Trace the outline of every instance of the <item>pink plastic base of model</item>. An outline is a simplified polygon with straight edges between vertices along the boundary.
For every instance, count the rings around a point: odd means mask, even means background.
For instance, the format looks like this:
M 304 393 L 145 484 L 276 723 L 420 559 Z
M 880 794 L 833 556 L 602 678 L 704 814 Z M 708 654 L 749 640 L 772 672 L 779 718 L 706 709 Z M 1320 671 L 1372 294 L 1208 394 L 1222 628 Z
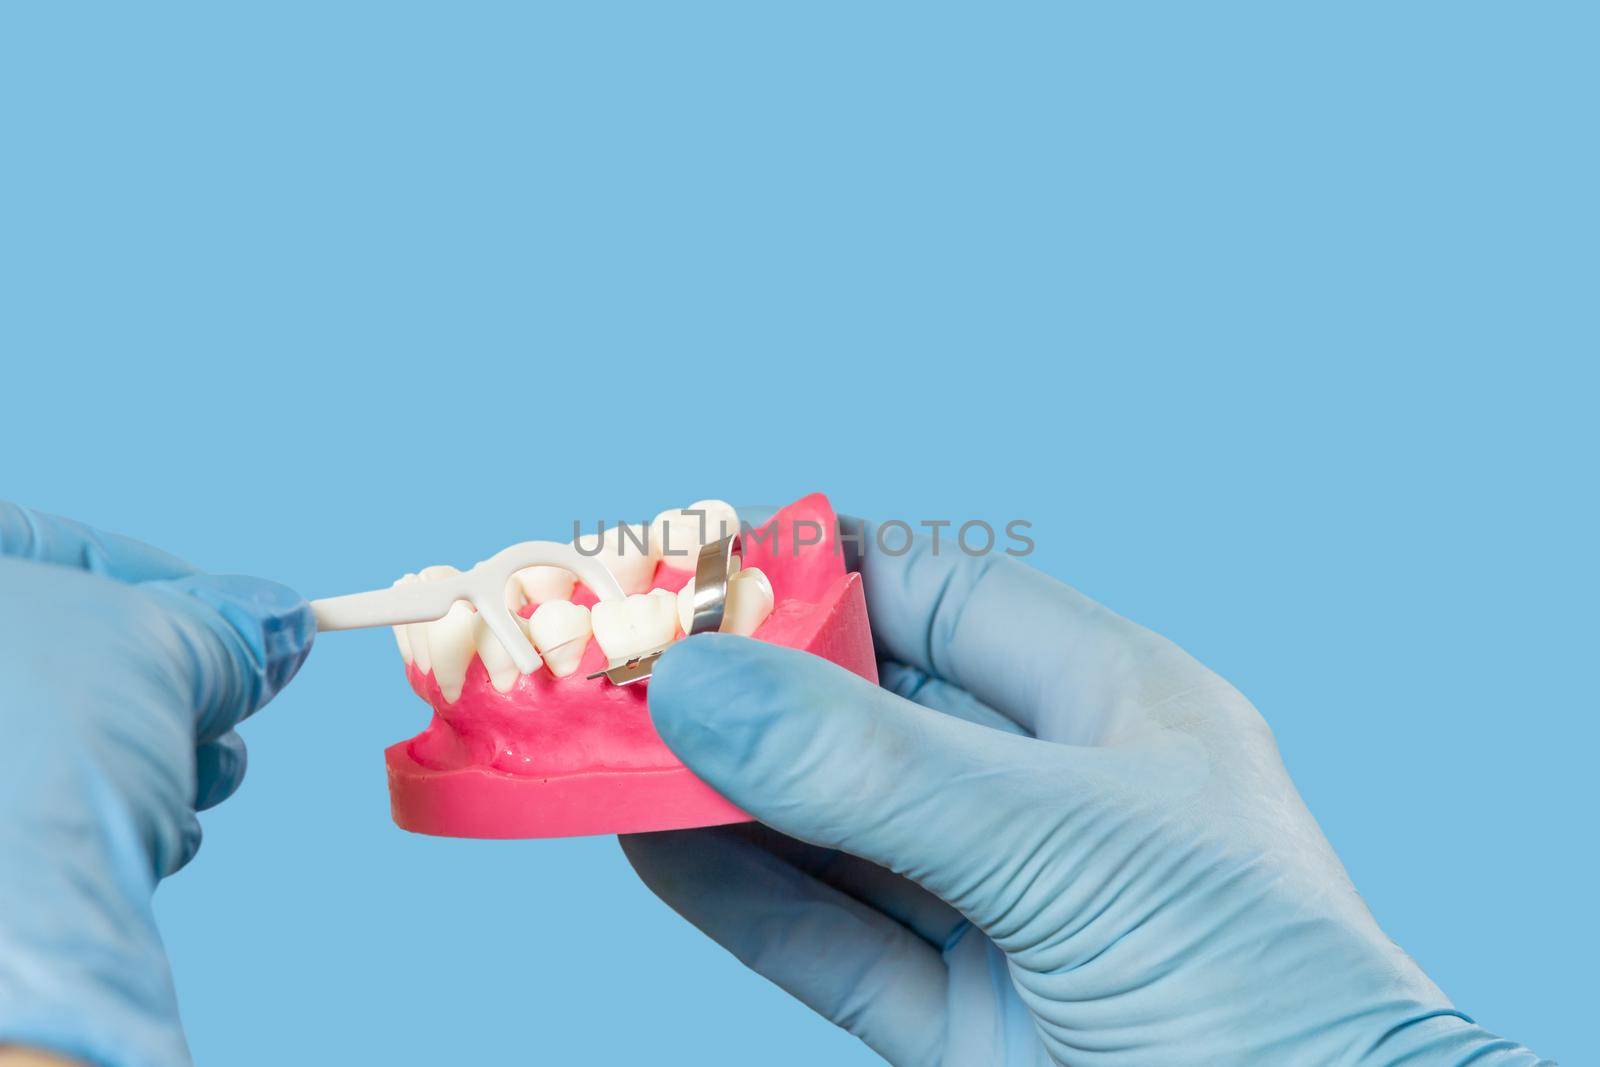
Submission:
M 422 734 L 386 750 L 393 818 L 402 829 L 434 835 L 487 838 L 536 838 L 667 830 L 744 821 L 749 818 L 685 768 L 658 737 L 648 717 L 647 682 L 622 688 L 583 676 L 605 664 L 597 644 L 592 642 L 578 673 L 557 680 L 544 671 L 521 677 L 508 694 L 494 690 L 480 661 L 472 661 L 460 699 L 446 703 L 431 674 L 408 668 L 411 685 L 435 710 L 434 720 Z M 773 585 L 777 606 L 754 637 L 816 654 L 876 683 L 877 672 L 860 575 L 846 574 L 837 544 L 835 517 L 825 497 L 815 493 L 784 509 L 743 544 L 743 565 L 760 567 Z M 652 585 L 676 591 L 689 576 L 662 565 Z

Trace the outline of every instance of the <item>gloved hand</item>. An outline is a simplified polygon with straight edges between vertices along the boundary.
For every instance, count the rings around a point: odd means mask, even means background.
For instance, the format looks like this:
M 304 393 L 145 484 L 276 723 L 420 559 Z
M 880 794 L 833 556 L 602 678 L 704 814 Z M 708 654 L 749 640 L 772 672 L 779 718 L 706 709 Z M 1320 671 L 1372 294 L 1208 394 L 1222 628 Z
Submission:
M 245 752 L 234 725 L 265 703 L 292 677 L 310 647 L 315 627 L 306 602 L 283 586 L 251 578 L 206 575 L 155 548 L 0 502 L 0 1045 L 32 1047 L 111 1067 L 168 1067 L 189 1062 L 168 967 L 150 907 L 155 884 L 191 859 L 201 839 L 196 813 L 232 795 L 245 771 Z
M 1476 1026 L 1381 932 L 1289 780 L 1264 720 L 1236 690 L 1171 643 L 1011 558 L 934 552 L 925 540 L 900 557 L 879 551 L 868 533 L 860 558 L 884 688 L 803 653 L 734 636 L 706 635 L 680 642 L 657 664 L 648 696 L 661 737 L 690 768 L 765 825 L 630 836 L 622 846 L 649 888 L 732 954 L 897 1064 L 1071 1064 L 1075 1067 L 1266 1064 L 1534 1064 L 1539 1057 Z

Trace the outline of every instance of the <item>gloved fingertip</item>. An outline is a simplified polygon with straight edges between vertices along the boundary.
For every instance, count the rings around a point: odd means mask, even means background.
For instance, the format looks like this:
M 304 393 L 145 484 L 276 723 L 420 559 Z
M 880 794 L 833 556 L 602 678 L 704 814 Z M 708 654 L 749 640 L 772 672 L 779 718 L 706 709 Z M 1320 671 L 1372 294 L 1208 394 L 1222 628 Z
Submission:
M 248 765 L 248 753 L 243 740 L 236 731 L 230 731 L 213 740 L 202 744 L 196 748 L 196 789 L 195 810 L 204 811 L 219 804 L 233 795 L 241 785 Z
M 657 663 L 650 680 L 649 707 L 653 723 L 667 745 L 690 765 L 706 748 L 719 749 L 734 740 L 738 719 L 747 727 L 764 713 L 761 695 L 771 692 L 770 678 L 773 672 L 767 661 L 774 647 L 738 635 L 702 634 L 675 643 Z
M 173 647 L 183 652 L 173 662 L 190 688 L 197 741 L 213 740 L 267 703 L 291 680 L 308 653 L 315 635 L 315 622 L 308 603 L 295 592 L 275 582 L 243 576 L 198 574 L 167 581 L 145 583 L 138 588 L 164 601 L 171 618 L 179 624 L 186 638 Z
M 810 786 L 796 779 L 795 771 L 820 747 L 828 746 L 833 724 L 829 711 L 880 692 L 873 686 L 812 654 L 740 636 L 708 633 L 680 641 L 660 659 L 650 682 L 649 707 L 658 735 L 684 764 L 733 802 L 758 815 L 753 805 L 798 801 Z
M 184 812 L 183 823 L 180 833 L 178 854 L 167 859 L 157 858 L 157 866 L 162 878 L 168 877 L 185 867 L 197 854 L 203 839 L 203 830 L 195 812 Z
M 171 583 L 212 608 L 259 654 L 265 689 L 257 703 L 262 705 L 290 681 L 308 654 L 316 634 L 316 624 L 309 603 L 297 592 L 277 582 L 248 576 L 204 574 L 185 577 Z

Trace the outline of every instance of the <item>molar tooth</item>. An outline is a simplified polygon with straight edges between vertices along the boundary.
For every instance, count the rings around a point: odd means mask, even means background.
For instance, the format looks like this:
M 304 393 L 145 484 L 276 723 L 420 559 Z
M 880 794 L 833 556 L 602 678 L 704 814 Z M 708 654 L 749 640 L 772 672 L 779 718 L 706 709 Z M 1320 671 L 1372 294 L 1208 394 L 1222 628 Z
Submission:
M 595 605 L 592 614 L 594 636 L 609 659 L 615 661 L 627 659 L 663 646 L 672 640 L 676 632 L 675 599 L 669 591 L 659 590 L 649 594 L 630 595 L 623 601 L 601 601 Z
M 720 632 L 750 636 L 772 612 L 775 602 L 774 593 L 769 580 L 759 568 L 752 567 L 741 570 L 729 580 L 725 613 Z
M 683 509 L 670 509 L 657 515 L 651 525 L 651 540 L 656 553 L 670 566 L 679 570 L 694 571 L 699 550 L 705 545 L 741 530 L 737 513 L 731 505 L 719 500 L 701 500 Z
M 501 693 L 510 692 L 520 672 L 510 654 L 490 629 L 481 615 L 473 614 L 473 639 L 477 654 L 483 663 L 494 688 Z M 521 627 L 526 633 L 526 622 L 518 616 L 513 616 Z
M 693 598 L 695 586 L 695 578 L 691 576 L 687 583 L 681 588 L 676 598 L 676 609 L 679 628 L 683 634 L 688 635 L 691 629 L 694 611 L 693 606 Z
M 647 596 L 659 600 L 655 607 L 658 615 L 654 624 L 657 628 L 666 632 L 667 636 L 661 643 L 663 644 L 676 638 L 679 632 L 677 605 L 677 596 L 669 590 L 662 588 L 651 589 Z
M 527 600 L 537 605 L 550 601 L 571 599 L 576 579 L 572 573 L 560 567 L 541 565 L 528 568 L 519 572 L 515 576 Z
M 643 650 L 641 646 L 636 648 L 637 638 L 633 631 L 627 605 L 634 597 L 629 596 L 626 601 L 599 601 L 592 607 L 591 616 L 594 636 L 609 660 L 620 660 Z
M 608 526 L 601 535 L 593 533 L 581 535 L 575 544 L 583 554 L 598 557 L 616 579 L 623 592 L 629 594 L 641 593 L 648 589 L 659 559 L 659 553 L 647 527 L 642 524 Z
M 460 696 L 464 683 L 466 671 L 475 651 L 474 634 L 476 614 L 467 603 L 457 601 L 443 618 L 426 624 L 433 675 L 447 702 L 452 703 Z
M 565 677 L 575 672 L 580 665 L 591 631 L 591 617 L 589 609 L 566 600 L 551 600 L 538 605 L 529 621 L 529 630 L 533 644 L 545 658 L 545 663 L 554 677 Z

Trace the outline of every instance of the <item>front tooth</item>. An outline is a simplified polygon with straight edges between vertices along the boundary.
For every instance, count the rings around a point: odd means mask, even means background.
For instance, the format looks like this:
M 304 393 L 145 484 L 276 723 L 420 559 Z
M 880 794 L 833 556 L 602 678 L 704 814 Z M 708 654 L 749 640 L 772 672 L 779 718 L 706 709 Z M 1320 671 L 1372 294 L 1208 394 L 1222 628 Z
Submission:
M 560 567 L 542 565 L 528 568 L 517 573 L 516 577 L 527 600 L 537 605 L 550 601 L 571 599 L 576 577 L 570 572 Z
M 757 567 L 741 569 L 729 582 L 725 610 L 721 632 L 738 634 L 750 636 L 772 612 L 775 601 L 773 589 L 765 574 Z
M 630 595 L 623 601 L 603 601 L 596 603 L 592 611 L 594 635 L 608 659 L 614 662 L 631 658 L 666 645 L 672 640 L 676 631 L 675 599 L 669 591 L 659 590 L 650 594 Z
M 409 644 L 418 670 L 425 674 L 431 670 L 432 659 L 428 629 L 432 623 L 414 623 L 407 626 Z M 417 574 L 416 580 L 429 581 L 455 575 L 460 573 L 455 567 L 448 565 L 437 565 L 424 568 Z
M 409 634 L 410 628 L 408 624 L 391 627 L 403 659 L 409 666 L 413 661 L 413 653 Z M 394 587 L 399 587 L 415 583 L 419 580 L 416 575 L 408 573 L 394 583 Z
M 591 631 L 591 619 L 589 609 L 566 600 L 551 600 L 538 605 L 529 621 L 529 628 L 533 644 L 545 658 L 545 663 L 554 677 L 564 677 L 576 672 L 582 659 Z
M 589 556 L 597 556 L 616 579 L 623 592 L 629 594 L 641 593 L 648 589 L 660 558 L 658 549 L 648 527 L 643 524 L 620 524 L 606 528 L 602 534 L 585 534 L 579 537 L 576 543 L 582 553 Z
M 457 601 L 446 616 L 426 625 L 433 675 L 447 702 L 452 703 L 461 695 L 467 669 L 475 651 L 474 631 L 475 627 L 475 613 L 467 603 Z
M 658 514 L 651 524 L 651 539 L 658 553 L 669 566 L 692 573 L 695 569 L 698 552 L 704 545 L 740 531 L 738 515 L 731 505 L 719 500 L 701 500 L 683 509 L 671 509 Z
M 478 655 L 485 667 L 494 688 L 501 693 L 509 692 L 514 685 L 519 674 L 517 666 L 509 653 L 490 629 L 481 615 L 473 614 L 473 640 Z M 526 633 L 526 622 L 517 616 L 513 616 L 519 625 Z

